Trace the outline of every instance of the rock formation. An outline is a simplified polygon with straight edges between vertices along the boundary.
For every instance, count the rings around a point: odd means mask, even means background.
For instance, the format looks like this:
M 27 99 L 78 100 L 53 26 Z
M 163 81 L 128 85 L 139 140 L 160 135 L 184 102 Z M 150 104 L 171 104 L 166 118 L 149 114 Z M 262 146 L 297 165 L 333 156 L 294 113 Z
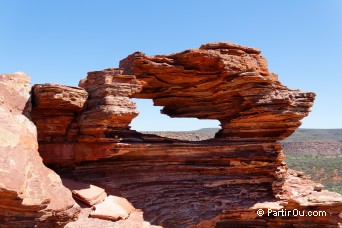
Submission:
M 33 89 L 34 93 L 40 92 L 39 98 L 33 97 L 35 107 L 40 106 L 31 113 L 30 84 L 30 79 L 25 73 L 17 73 L 13 74 L 0 74 L 0 149 L 0 227 L 8 228 L 19 227 L 105 227 L 157 227 L 143 220 L 143 212 L 132 207 L 130 203 L 124 198 L 111 196 L 107 199 L 107 195 L 103 188 L 66 179 L 61 180 L 60 176 L 43 165 L 42 159 L 39 155 L 37 139 L 41 142 L 60 143 L 72 141 L 79 133 L 74 122 L 76 115 L 83 107 L 88 95 L 83 89 L 49 84 L 42 86 L 36 85 Z M 82 208 L 73 200 L 72 194 L 79 203 L 83 202 L 90 206 L 94 205 L 100 207 L 92 212 L 90 208 L 82 206 Z M 93 217 L 106 218 L 113 218 L 120 221 L 104 221 L 100 219 L 87 218 L 90 213 Z M 40 130 L 37 138 L 37 128 L 30 120 L 30 113 L 36 119 L 35 124 Z M 48 161 L 50 157 L 45 154 L 41 154 L 44 159 Z M 102 209 L 112 208 L 109 212 Z M 120 209 L 117 213 L 113 208 Z M 123 217 L 127 220 L 119 220 Z
M 57 227 L 76 219 L 79 210 L 78 206 L 72 198 L 71 193 L 68 189 L 63 186 L 60 178 L 56 173 L 44 166 L 38 152 L 37 133 L 36 128 L 32 122 L 27 118 L 31 107 L 30 102 L 30 79 L 25 73 L 17 73 L 13 74 L 0 74 L 0 81 L 0 173 L 0 227 L 32 227 L 36 225 L 43 227 L 52 226 Z
M 89 206 L 93 206 L 94 205 L 102 202 L 107 196 L 105 190 L 97 186 L 90 184 L 81 183 L 70 179 L 64 178 L 63 179 L 63 185 L 67 187 L 70 191 L 71 190 L 74 197 L 75 198 Z
M 293 133 L 300 125 L 300 120 L 308 115 L 316 94 L 290 89 L 282 85 L 275 74 L 269 72 L 265 58 L 261 56 L 259 50 L 230 43 L 210 43 L 178 54 L 150 56 L 137 52 L 122 60 L 119 67 L 92 72 L 75 87 L 52 84 L 34 85 L 32 91 L 32 120 L 38 128 L 39 151 L 45 164 L 85 182 L 95 184 L 104 189 L 108 194 L 125 197 L 137 208 L 144 210 L 144 218 L 152 224 L 167 227 L 226 227 L 233 226 L 244 227 L 327 226 L 335 227 L 341 222 L 342 200 L 341 195 L 322 190 L 322 186 L 305 179 L 302 175 L 287 168 L 279 141 Z M 141 98 L 152 99 L 155 105 L 164 107 L 162 113 L 174 117 L 195 117 L 201 119 L 218 119 L 222 127 L 214 139 L 192 142 L 166 138 L 150 134 L 142 134 L 130 129 L 130 121 L 139 114 L 130 98 Z M 328 215 L 310 216 L 276 216 L 266 213 L 269 207 L 275 211 L 296 209 L 308 212 L 324 210 Z M 258 217 L 257 210 L 264 210 L 264 215 Z
M 127 219 L 131 213 L 135 211 L 136 210 L 125 198 L 114 196 L 108 196 L 103 202 L 97 205 L 95 205 L 95 211 L 93 211 L 90 215 L 95 218 L 101 218 L 113 220 L 123 219 Z
M 80 182 L 66 178 L 63 178 L 63 184 L 71 190 L 73 195 L 78 201 L 81 206 L 81 213 L 76 221 L 66 224 L 65 228 L 87 228 L 100 227 L 137 228 L 158 228 L 161 226 L 154 226 L 143 219 L 143 212 L 140 210 L 133 207 L 131 203 L 124 198 L 110 195 L 108 196 L 104 189 L 94 185 Z
M 119 63 L 125 69 L 124 73 L 133 74 L 140 80 L 146 83 L 141 92 L 133 95 L 133 97 L 153 99 L 155 105 L 164 107 L 161 112 L 172 117 L 196 117 L 200 119 L 215 119 L 221 122 L 222 128 L 215 138 L 222 138 L 233 141 L 274 141 L 283 139 L 293 133 L 300 125 L 299 120 L 307 115 L 315 96 L 315 93 L 307 93 L 296 90 L 290 90 L 279 82 L 276 75 L 268 71 L 266 59 L 261 56 L 259 50 L 228 43 L 211 43 L 202 46 L 198 49 L 184 51 L 173 55 L 148 57 L 141 53 L 135 53 Z

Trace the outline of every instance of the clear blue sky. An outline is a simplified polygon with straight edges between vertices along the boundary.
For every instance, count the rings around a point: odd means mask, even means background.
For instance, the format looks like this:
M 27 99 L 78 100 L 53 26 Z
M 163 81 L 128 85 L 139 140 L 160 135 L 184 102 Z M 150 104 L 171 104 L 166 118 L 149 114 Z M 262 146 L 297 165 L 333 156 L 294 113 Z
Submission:
M 32 84 L 50 82 L 69 85 L 77 85 L 79 80 L 85 77 L 87 72 L 112 67 L 117 67 L 119 60 L 138 50 L 150 55 L 175 53 L 190 48 L 196 48 L 205 43 L 217 41 L 228 41 L 261 49 L 263 54 L 268 60 L 270 70 L 279 74 L 280 81 L 290 88 L 316 92 L 317 98 L 311 114 L 303 122 L 302 128 L 342 128 L 342 0 L 297 0 L 277 1 L 265 0 L 255 1 L 251 0 L 219 1 L 186 0 L 180 1 L 86 1 L 32 1 L 0 0 L 0 72 L 5 73 L 20 71 L 28 73 L 32 78 Z M 135 130 L 187 130 L 217 126 L 217 121 L 199 121 L 195 119 L 172 119 L 159 113 L 160 107 L 153 107 L 150 101 L 141 101 L 138 105 L 141 115 L 131 124 Z

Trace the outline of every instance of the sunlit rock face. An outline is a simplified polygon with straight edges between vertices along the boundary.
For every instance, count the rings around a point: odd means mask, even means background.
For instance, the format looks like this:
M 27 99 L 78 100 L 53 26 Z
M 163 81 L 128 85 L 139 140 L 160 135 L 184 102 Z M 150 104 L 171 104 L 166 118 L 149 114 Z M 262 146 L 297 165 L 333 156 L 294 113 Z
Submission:
M 59 227 L 76 218 L 79 210 L 78 206 L 72 198 L 69 190 L 63 186 L 60 178 L 56 173 L 44 166 L 38 152 L 37 133 L 36 127 L 28 118 L 30 111 L 30 91 L 31 89 L 29 76 L 23 73 L 16 73 L 12 74 L 0 74 L 0 164 L 0 227 L 19 227 L 50 226 Z
M 288 172 L 281 146 L 278 141 L 292 134 L 300 125 L 300 120 L 308 114 L 313 103 L 315 94 L 290 89 L 282 85 L 275 74 L 269 72 L 265 58 L 261 56 L 259 50 L 230 43 L 211 43 L 203 45 L 198 49 L 193 49 L 170 55 L 147 56 L 139 52 L 130 55 L 120 62 L 120 67 L 91 72 L 80 81 L 79 88 L 65 87 L 59 96 L 44 96 L 43 90 L 58 91 L 59 85 L 40 85 L 33 88 L 33 106 L 32 117 L 38 128 L 40 154 L 47 165 L 57 168 L 62 167 L 69 169 L 77 178 L 92 182 L 105 189 L 108 194 L 123 196 L 129 200 L 135 208 L 143 209 L 145 219 L 154 224 L 169 227 L 212 227 L 247 226 L 262 227 L 315 225 L 336 226 L 341 218 L 342 200 L 340 195 L 323 191 L 322 187 L 293 172 Z M 164 107 L 162 113 L 174 117 L 195 117 L 201 119 L 216 119 L 220 121 L 222 128 L 213 139 L 196 142 L 184 141 L 142 134 L 130 129 L 129 124 L 138 114 L 135 105 L 129 98 L 152 98 L 155 105 Z M 305 211 L 326 210 L 331 216 L 304 217 L 294 216 L 287 217 L 259 216 L 255 213 L 259 209 L 265 210 L 270 207 L 275 210 L 298 208 Z M 63 113 L 67 118 L 58 121 L 52 113 Z M 43 106 L 39 99 L 54 104 L 48 107 Z
M 300 120 L 307 115 L 315 97 L 314 93 L 302 92 L 298 90 L 292 90 L 282 85 L 277 79 L 277 75 L 268 71 L 267 62 L 265 58 L 261 56 L 259 50 L 230 43 L 212 43 L 203 45 L 198 49 L 192 49 L 180 53 L 169 55 L 146 56 L 142 53 L 135 53 L 120 62 L 120 66 L 125 69 L 124 73 L 134 74 L 137 78 L 145 83 L 141 92 L 133 95 L 133 97 L 153 99 L 155 105 L 164 107 L 161 112 L 172 117 L 196 117 L 200 119 L 215 119 L 221 121 L 222 129 L 215 137 L 236 141 L 274 141 L 283 139 L 293 133 L 300 125 Z

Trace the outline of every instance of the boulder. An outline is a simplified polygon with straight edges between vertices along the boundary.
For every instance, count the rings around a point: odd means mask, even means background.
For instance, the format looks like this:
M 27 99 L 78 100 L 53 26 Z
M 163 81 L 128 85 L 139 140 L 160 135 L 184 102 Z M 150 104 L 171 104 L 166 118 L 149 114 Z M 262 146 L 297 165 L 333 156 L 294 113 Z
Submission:
M 69 179 L 63 178 L 63 184 L 70 190 L 75 198 L 90 206 L 100 203 L 107 197 L 107 195 L 104 189 L 94 185 L 79 182 Z
M 125 198 L 109 195 L 111 196 L 106 197 L 104 201 L 96 205 L 94 205 L 95 211 L 91 212 L 90 216 L 94 218 L 98 218 L 112 220 L 126 219 L 135 209 Z
M 77 218 L 79 207 L 72 198 L 71 193 L 68 189 L 63 186 L 60 178 L 55 172 L 44 166 L 38 152 L 37 133 L 36 126 L 26 117 L 30 110 L 30 80 L 29 76 L 23 73 L 15 73 L 13 74 L 0 74 L 0 167 L 0 222 L 2 227 L 22 227 L 47 226 L 52 224 L 56 227 L 60 226 Z

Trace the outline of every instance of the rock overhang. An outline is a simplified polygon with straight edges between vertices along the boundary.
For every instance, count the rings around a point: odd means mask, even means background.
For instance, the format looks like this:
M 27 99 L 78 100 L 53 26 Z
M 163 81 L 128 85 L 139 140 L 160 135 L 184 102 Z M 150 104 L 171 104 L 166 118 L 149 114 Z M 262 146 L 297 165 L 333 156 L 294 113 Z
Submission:
M 214 119 L 220 121 L 222 129 L 215 136 L 215 141 L 248 142 L 276 142 L 292 134 L 301 124 L 300 120 L 308 115 L 315 97 L 315 93 L 289 89 L 278 81 L 277 75 L 268 71 L 266 59 L 260 55 L 260 50 L 226 42 L 203 44 L 199 49 L 191 49 L 176 54 L 148 56 L 141 52 L 136 52 L 121 60 L 118 68 L 111 68 L 100 71 L 89 72 L 86 78 L 81 80 L 78 87 L 70 87 L 51 84 L 33 86 L 33 118 L 36 124 L 48 124 L 43 116 L 50 111 L 50 131 L 52 138 L 44 142 L 58 142 L 65 140 L 69 142 L 93 142 L 100 141 L 96 135 L 101 135 L 102 141 L 112 142 L 111 136 L 122 139 L 126 137 L 110 133 L 126 131 L 126 135 L 132 135 L 129 125 L 139 112 L 131 98 L 139 98 L 152 99 L 155 106 L 163 106 L 161 113 L 171 117 L 182 118 Z M 59 136 L 53 136 L 55 129 L 59 129 Z M 142 138 L 137 134 L 133 134 L 133 138 Z M 67 118 L 67 124 L 63 123 L 63 119 Z M 44 138 L 49 135 L 45 131 Z M 44 110 L 42 116 L 39 110 Z
M 314 93 L 290 89 L 280 83 L 276 74 L 269 72 L 266 59 L 260 55 L 261 51 L 257 49 L 238 45 L 227 42 L 218 42 L 203 45 L 198 49 L 193 49 L 170 55 L 147 56 L 141 52 L 137 52 L 120 61 L 120 66 L 123 70 L 123 74 L 135 75 L 136 79 L 141 81 L 142 88 L 138 93 L 134 93 L 129 97 L 138 98 L 146 98 L 153 99 L 154 105 L 164 107 L 160 112 L 171 117 L 194 117 L 200 119 L 215 119 L 220 121 L 222 128 L 215 137 L 235 141 L 278 141 L 292 134 L 300 125 L 300 120 L 308 115 L 315 97 Z

